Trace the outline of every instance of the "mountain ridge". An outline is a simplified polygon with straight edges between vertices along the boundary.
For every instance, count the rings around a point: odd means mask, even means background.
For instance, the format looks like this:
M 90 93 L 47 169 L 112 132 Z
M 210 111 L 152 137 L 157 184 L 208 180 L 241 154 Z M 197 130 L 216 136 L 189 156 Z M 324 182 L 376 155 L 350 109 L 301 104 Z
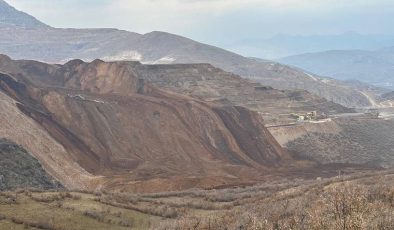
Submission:
M 43 28 L 28 29 L 15 26 L 0 30 L 3 34 L 0 46 L 0 52 L 8 55 L 15 59 L 30 59 L 53 63 L 64 63 L 73 59 L 82 59 L 86 61 L 92 61 L 98 58 L 106 61 L 129 60 L 139 61 L 146 64 L 204 63 L 209 63 L 224 70 L 275 88 L 282 89 L 306 90 L 317 95 L 349 107 L 366 107 L 371 106 L 370 100 L 357 90 L 339 81 L 327 83 L 324 79 L 294 68 L 270 61 L 263 62 L 251 59 L 214 46 L 203 44 L 184 37 L 164 32 L 154 31 L 143 35 L 127 31 L 112 29 L 75 29 Z
M 0 0 L 0 27 L 4 27 L 6 28 L 14 26 L 30 29 L 38 29 L 36 28 L 44 29 L 48 29 L 51 27 L 38 20 L 34 17 L 28 14 L 21 11 L 16 10 L 16 9 L 3 0 Z
M 244 39 L 240 41 L 228 44 L 227 47 L 242 53 L 248 51 L 249 55 L 268 59 L 279 59 L 290 56 L 293 56 L 304 53 L 318 52 L 322 52 L 326 50 L 352 50 L 356 49 L 367 50 L 375 50 L 382 47 L 394 45 L 394 36 L 387 34 L 361 34 L 356 32 L 348 31 L 348 32 L 337 34 L 318 34 L 304 35 L 278 34 L 269 38 L 261 39 Z
M 308 70 L 324 76 L 329 76 L 341 80 L 357 80 L 380 87 L 385 87 L 390 89 L 394 89 L 394 81 L 392 77 L 392 73 L 394 70 L 394 50 L 392 46 L 375 50 L 331 50 L 322 52 L 301 54 L 299 55 L 286 57 L 279 60 L 280 62 Z

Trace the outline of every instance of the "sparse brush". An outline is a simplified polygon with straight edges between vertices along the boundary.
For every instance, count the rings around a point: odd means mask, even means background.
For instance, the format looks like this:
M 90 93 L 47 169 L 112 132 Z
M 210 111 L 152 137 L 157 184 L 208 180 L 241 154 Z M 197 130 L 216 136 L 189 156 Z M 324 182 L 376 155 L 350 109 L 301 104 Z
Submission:
M 23 225 L 24 225 L 26 229 L 26 225 L 29 229 L 29 227 L 36 228 L 44 230 L 64 230 L 64 228 L 57 228 L 53 225 L 48 223 L 42 222 L 33 222 L 21 219 L 19 219 L 14 217 L 10 219 L 12 220 L 11 221 L 16 224 Z
M 127 219 L 123 219 L 119 221 L 118 222 L 117 224 L 123 227 L 132 227 L 134 226 L 134 222 L 131 220 Z
M 98 221 L 103 222 L 105 217 L 105 215 L 104 214 L 99 212 L 95 210 L 87 210 L 83 212 L 84 216 L 94 219 Z

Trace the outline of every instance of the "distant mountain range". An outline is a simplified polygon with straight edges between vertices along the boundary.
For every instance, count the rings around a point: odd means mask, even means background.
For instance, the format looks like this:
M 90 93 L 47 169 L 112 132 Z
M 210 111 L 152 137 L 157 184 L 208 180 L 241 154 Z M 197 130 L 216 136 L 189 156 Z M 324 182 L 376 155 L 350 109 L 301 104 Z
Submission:
M 287 57 L 279 60 L 282 63 L 299 67 L 323 76 L 329 76 L 341 80 L 358 80 L 372 85 L 394 89 L 394 46 L 371 51 L 361 50 L 337 50 L 314 53 L 310 53 Z
M 330 50 L 374 50 L 388 46 L 394 46 L 394 35 L 365 35 L 354 32 L 347 32 L 342 34 L 326 35 L 296 35 L 280 34 L 267 39 L 250 39 L 237 41 L 226 45 L 229 49 L 239 53 L 246 53 L 251 56 L 270 59 L 274 59 L 306 53 L 319 52 Z
M 162 32 L 152 32 L 143 35 L 131 32 L 114 29 L 61 29 L 48 26 L 31 16 L 17 10 L 0 0 L 0 12 L 4 12 L 0 21 L 0 31 L 2 35 L 0 41 L 0 53 L 6 54 L 14 59 L 30 59 L 53 63 L 63 63 L 76 58 L 91 61 L 98 58 L 108 61 L 123 60 L 130 60 L 139 61 L 146 64 L 197 63 L 209 63 L 224 70 L 278 89 L 305 90 L 332 101 L 350 107 L 363 107 L 372 105 L 370 99 L 359 89 L 342 82 L 322 78 L 297 68 L 294 68 L 270 61 L 252 59 L 212 46 L 200 43 L 184 37 Z

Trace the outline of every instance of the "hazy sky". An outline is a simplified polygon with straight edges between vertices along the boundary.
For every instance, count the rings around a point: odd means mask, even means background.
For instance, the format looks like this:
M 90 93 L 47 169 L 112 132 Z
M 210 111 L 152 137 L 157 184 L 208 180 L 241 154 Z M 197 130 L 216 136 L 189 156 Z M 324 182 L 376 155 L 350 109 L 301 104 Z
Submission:
M 42 21 L 52 26 L 59 27 L 113 27 L 143 33 L 157 30 L 170 32 L 186 36 L 200 41 L 223 46 L 234 41 L 245 39 L 268 37 L 279 33 L 290 34 L 332 34 L 353 31 L 366 34 L 374 34 L 378 33 L 393 34 L 394 16 L 394 0 L 5 0 L 17 8 L 35 16 Z

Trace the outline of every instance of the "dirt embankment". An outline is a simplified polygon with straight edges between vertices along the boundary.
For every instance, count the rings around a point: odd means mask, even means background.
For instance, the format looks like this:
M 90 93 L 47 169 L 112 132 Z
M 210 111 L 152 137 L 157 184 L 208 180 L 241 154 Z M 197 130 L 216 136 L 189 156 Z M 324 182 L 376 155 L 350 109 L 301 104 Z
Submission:
M 368 116 L 351 116 L 337 118 L 330 122 L 315 124 L 307 123 L 297 126 L 269 128 L 273 135 L 283 147 L 287 148 L 292 153 L 298 157 L 315 161 L 321 164 L 349 164 L 364 165 L 369 167 L 382 168 L 389 168 L 394 166 L 394 151 L 393 140 L 394 120 L 373 118 Z
M 281 146 L 285 147 L 287 143 L 292 141 L 303 136 L 308 135 L 314 133 L 323 133 L 338 134 L 342 129 L 335 121 L 329 120 L 330 121 L 319 123 L 311 123 L 307 122 L 289 126 L 284 126 L 268 128 L 268 129 L 279 143 Z

